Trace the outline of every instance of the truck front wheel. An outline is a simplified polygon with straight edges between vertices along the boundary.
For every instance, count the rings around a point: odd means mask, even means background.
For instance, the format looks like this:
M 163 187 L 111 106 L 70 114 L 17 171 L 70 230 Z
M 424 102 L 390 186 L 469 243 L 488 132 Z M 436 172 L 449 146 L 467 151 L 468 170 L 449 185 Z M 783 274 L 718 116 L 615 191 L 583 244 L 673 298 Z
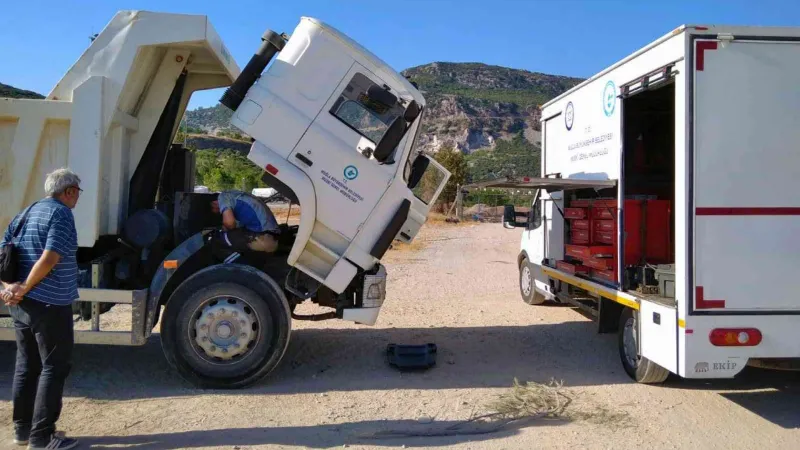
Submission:
M 619 325 L 618 338 L 619 352 L 623 366 L 627 374 L 638 383 L 649 384 L 654 384 L 661 383 L 667 379 L 670 372 L 652 361 L 640 355 L 640 350 L 638 330 L 638 312 L 630 308 L 624 308 L 622 312 Z
M 290 312 L 286 300 L 268 290 L 262 289 L 250 277 L 234 271 L 225 278 L 213 273 L 198 273 L 183 282 L 172 296 L 166 307 L 161 327 L 162 344 L 166 358 L 184 379 L 199 387 L 210 388 L 239 388 L 251 385 L 264 377 L 276 367 L 288 346 L 290 331 Z
M 526 304 L 533 305 L 540 305 L 546 301 L 545 296 L 536 291 L 533 273 L 533 270 L 527 258 L 523 258 L 519 268 L 520 276 L 519 281 L 521 297 Z

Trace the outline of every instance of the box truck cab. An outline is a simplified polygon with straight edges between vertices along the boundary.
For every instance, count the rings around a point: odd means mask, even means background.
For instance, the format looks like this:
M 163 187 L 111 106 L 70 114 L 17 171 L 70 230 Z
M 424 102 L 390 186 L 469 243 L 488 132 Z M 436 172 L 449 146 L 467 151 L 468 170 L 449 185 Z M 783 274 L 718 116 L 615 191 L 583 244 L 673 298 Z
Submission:
M 799 191 L 800 87 L 796 80 L 800 65 L 800 28 L 682 26 L 542 106 L 542 178 L 517 184 L 540 189 L 527 215 L 506 207 L 505 227 L 523 228 L 519 261 L 521 294 L 526 303 L 567 302 L 596 317 L 599 332 L 618 332 L 621 361 L 627 372 L 639 382 L 661 382 L 671 373 L 688 378 L 730 378 L 749 364 L 771 365 L 799 356 L 800 298 L 793 275 L 800 266 L 800 208 Z

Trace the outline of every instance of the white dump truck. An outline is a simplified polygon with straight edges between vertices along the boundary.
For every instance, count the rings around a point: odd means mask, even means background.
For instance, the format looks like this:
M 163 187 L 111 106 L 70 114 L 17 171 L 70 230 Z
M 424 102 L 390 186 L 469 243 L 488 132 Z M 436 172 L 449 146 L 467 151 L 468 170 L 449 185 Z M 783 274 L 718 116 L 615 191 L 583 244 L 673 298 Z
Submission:
M 67 165 L 82 177 L 84 193 L 74 213 L 78 234 L 81 281 L 75 311 L 91 323 L 91 330 L 76 332 L 76 343 L 127 345 L 143 345 L 159 320 L 162 346 L 168 362 L 187 380 L 206 387 L 243 387 L 258 381 L 276 367 L 288 345 L 292 320 L 342 319 L 372 326 L 386 297 L 386 269 L 380 262 L 393 240 L 412 242 L 449 177 L 449 172 L 416 148 L 426 102 L 414 85 L 362 46 L 317 19 L 303 17 L 290 37 L 267 30 L 256 53 L 241 72 L 206 16 L 121 11 L 108 24 L 44 100 L 0 99 L 0 226 L 4 230 L 17 212 L 42 196 L 45 173 Z M 282 224 L 278 252 L 218 255 L 211 249 L 210 240 L 222 222 L 210 209 L 214 194 L 195 190 L 192 152 L 172 142 L 193 91 L 229 87 L 220 101 L 234 112 L 232 124 L 254 139 L 248 159 L 263 169 L 265 182 L 302 209 L 298 225 Z M 131 331 L 100 331 L 100 315 L 116 304 L 131 304 Z M 312 316 L 295 315 L 295 306 L 307 300 L 332 309 L 329 313 Z M 13 329 L 0 327 L 0 339 L 13 340 Z
M 800 28 L 683 26 L 666 35 L 542 106 L 542 179 L 492 181 L 484 186 L 540 189 L 527 214 L 506 206 L 505 227 L 523 227 L 519 257 L 520 292 L 526 303 L 537 304 L 550 300 L 573 304 L 597 318 L 599 332 L 619 332 L 619 356 L 627 373 L 640 383 L 663 382 L 671 372 L 685 378 L 731 378 L 748 365 L 795 367 L 791 360 L 800 357 L 800 299 L 794 274 L 800 266 L 800 211 L 797 143 L 800 139 Z

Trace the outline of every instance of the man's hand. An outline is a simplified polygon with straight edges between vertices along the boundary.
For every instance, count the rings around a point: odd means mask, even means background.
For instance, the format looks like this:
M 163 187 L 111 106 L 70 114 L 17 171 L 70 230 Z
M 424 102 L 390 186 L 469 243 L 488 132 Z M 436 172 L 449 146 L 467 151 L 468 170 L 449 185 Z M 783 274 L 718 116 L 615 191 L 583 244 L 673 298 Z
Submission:
M 5 288 L 0 295 L 5 304 L 9 306 L 15 306 L 23 300 L 24 296 L 29 290 L 27 287 L 19 283 L 11 284 L 11 285 L 3 283 Z

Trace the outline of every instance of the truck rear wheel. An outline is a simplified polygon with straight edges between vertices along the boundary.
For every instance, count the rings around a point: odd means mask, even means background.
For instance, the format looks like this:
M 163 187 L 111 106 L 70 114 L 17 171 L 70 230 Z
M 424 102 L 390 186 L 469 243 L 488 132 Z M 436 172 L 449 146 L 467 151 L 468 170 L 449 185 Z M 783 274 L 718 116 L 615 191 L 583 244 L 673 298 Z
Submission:
M 533 305 L 539 305 L 545 302 L 545 296 L 536 291 L 535 286 L 533 271 L 527 258 L 523 258 L 519 268 L 520 273 L 519 278 L 520 293 L 523 300 L 526 304 Z
M 668 377 L 671 372 L 646 358 L 641 356 L 638 335 L 638 312 L 630 308 L 624 308 L 621 314 L 618 336 L 619 351 L 623 366 L 627 374 L 638 383 L 649 384 L 655 384 L 664 382 Z
M 199 387 L 210 388 L 242 388 L 253 384 L 263 378 L 278 365 L 288 345 L 290 333 L 290 311 L 286 299 L 263 286 L 246 273 L 237 272 L 220 265 L 220 271 L 229 272 L 226 276 L 206 270 L 192 276 L 179 286 L 168 302 L 161 325 L 162 346 L 167 360 L 185 380 Z

